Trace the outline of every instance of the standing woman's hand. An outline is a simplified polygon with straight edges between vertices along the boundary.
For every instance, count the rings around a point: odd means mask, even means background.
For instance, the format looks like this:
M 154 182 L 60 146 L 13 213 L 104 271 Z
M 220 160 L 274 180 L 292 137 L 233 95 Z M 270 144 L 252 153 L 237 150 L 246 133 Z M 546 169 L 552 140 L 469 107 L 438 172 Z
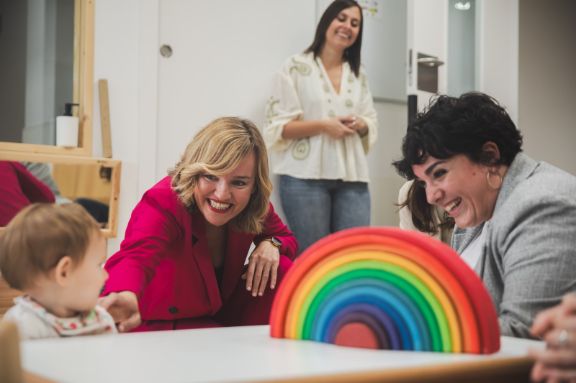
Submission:
M 350 129 L 351 129 L 358 133 L 361 137 L 365 136 L 368 132 L 368 127 L 364 120 L 354 115 L 344 116 L 339 118 L 342 123 Z
M 138 305 L 138 300 L 136 294 L 130 291 L 122 291 L 120 292 L 113 292 L 99 300 L 98 304 L 107 310 L 113 318 L 118 328 L 119 332 L 127 332 L 140 325 L 142 323 Z
M 340 139 L 355 133 L 355 130 L 351 128 L 342 122 L 341 118 L 333 118 L 325 120 L 324 127 L 324 133 L 328 134 L 331 138 Z
M 247 271 L 241 278 L 246 279 L 246 289 L 252 292 L 252 296 L 263 296 L 267 284 L 270 283 L 270 289 L 274 289 L 277 281 L 277 272 L 279 265 L 280 254 L 279 249 L 270 242 L 266 240 L 259 243 L 259 244 L 251 254 Z

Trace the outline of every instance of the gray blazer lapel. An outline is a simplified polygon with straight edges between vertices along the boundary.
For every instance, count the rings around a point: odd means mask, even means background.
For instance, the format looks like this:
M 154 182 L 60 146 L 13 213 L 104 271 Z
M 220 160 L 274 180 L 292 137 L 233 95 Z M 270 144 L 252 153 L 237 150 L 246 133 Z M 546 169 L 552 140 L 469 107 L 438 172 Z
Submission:
M 496 203 L 494 211 L 498 211 L 498 209 L 507 199 L 517 185 L 523 180 L 529 177 L 538 167 L 539 163 L 526 155 L 522 153 L 518 153 L 508 169 L 503 181 Z
M 518 153 L 509 168 L 504 178 L 503 183 L 496 202 L 495 211 L 498 211 L 498 207 L 504 203 L 516 185 L 520 182 L 519 180 L 527 178 L 531 174 L 537 169 L 539 163 L 522 153 Z M 484 224 L 481 224 L 473 228 L 463 229 L 455 228 L 451 243 L 452 247 L 460 254 L 481 232 Z

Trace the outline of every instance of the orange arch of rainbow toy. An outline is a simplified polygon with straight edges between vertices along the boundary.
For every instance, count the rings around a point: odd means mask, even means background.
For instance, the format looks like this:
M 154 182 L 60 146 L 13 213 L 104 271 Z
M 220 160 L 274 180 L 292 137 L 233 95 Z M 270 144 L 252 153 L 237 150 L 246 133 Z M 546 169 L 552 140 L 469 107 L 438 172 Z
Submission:
M 365 344 L 353 344 L 360 347 L 485 354 L 496 352 L 500 347 L 500 336 L 497 315 L 490 296 L 476 273 L 468 267 L 452 249 L 441 242 L 420 233 L 389 227 L 366 227 L 345 230 L 323 238 L 306 250 L 296 261 L 285 277 L 275 297 L 270 320 L 271 336 L 278 338 L 303 339 L 342 344 L 340 340 L 355 327 L 370 335 Z

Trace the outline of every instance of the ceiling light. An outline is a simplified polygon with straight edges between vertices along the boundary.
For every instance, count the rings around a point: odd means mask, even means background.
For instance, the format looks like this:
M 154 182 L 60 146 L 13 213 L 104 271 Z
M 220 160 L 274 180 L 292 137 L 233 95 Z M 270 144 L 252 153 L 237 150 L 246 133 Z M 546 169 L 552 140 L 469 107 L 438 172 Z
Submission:
M 464 10 L 469 10 L 471 6 L 470 1 L 459 1 L 455 3 L 454 6 L 457 10 L 466 11 Z

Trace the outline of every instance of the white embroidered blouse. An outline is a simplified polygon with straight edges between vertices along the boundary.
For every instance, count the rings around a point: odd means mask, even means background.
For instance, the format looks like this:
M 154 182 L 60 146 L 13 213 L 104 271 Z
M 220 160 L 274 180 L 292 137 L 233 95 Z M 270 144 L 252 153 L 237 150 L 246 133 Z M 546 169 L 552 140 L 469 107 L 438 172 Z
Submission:
M 282 174 L 304 179 L 324 179 L 368 182 L 369 178 L 366 154 L 377 138 L 377 117 L 363 67 L 356 78 L 347 62 L 343 65 L 340 93 L 336 92 L 319 57 L 315 59 L 312 53 L 301 53 L 289 58 L 275 77 L 272 95 L 266 105 L 266 125 L 264 129 L 264 136 L 272 158 L 273 171 L 277 174 Z M 282 139 L 282 132 L 284 125 L 293 120 L 309 120 L 324 119 L 349 115 L 355 115 L 363 119 L 368 127 L 368 134 L 361 138 L 358 134 L 348 136 L 342 139 L 335 139 L 326 134 L 322 134 L 300 139 Z

